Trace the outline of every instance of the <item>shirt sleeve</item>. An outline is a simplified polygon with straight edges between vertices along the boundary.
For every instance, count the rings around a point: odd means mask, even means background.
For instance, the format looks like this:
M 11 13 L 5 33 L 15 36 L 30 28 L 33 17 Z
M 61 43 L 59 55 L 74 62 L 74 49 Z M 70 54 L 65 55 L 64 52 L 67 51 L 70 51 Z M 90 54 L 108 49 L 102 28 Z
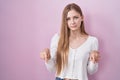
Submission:
M 56 70 L 55 63 L 56 65 L 56 54 L 58 42 L 59 37 L 58 34 L 56 34 L 52 37 L 50 45 L 50 51 L 51 59 L 47 61 L 49 62 L 45 62 L 45 64 L 47 68 L 50 72 L 55 72 Z
M 98 68 L 98 63 L 93 63 L 92 61 L 88 60 L 88 64 L 87 69 L 89 74 L 95 74 L 93 73 L 97 72 Z M 93 41 L 91 47 L 91 52 L 93 50 L 97 50 L 98 52 L 98 39 L 97 38 L 93 38 Z

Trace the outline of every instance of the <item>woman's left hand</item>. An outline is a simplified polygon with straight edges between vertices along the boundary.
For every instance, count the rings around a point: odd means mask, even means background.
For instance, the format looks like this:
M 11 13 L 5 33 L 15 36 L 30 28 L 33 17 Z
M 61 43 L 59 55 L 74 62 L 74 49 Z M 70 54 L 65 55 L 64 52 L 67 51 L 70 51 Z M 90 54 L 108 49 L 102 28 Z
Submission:
M 99 60 L 100 56 L 98 51 L 94 50 L 95 51 L 91 51 L 90 54 L 89 59 L 95 63 L 97 63 Z

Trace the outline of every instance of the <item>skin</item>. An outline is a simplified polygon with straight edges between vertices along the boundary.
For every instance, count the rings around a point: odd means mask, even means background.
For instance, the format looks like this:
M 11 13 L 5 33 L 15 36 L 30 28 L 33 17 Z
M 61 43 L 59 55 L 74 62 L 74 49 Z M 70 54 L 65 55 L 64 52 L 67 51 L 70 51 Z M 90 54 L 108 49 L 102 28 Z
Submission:
M 44 50 L 40 52 L 40 58 L 44 60 L 45 62 L 49 62 L 47 61 L 51 58 L 50 53 L 50 52 L 49 48 L 45 48 Z
M 80 30 L 79 30 L 81 23 L 82 20 L 83 22 L 83 18 L 82 15 L 81 17 L 79 13 L 74 10 L 70 10 L 67 15 L 67 21 L 68 27 L 71 31 L 72 32 L 76 32 L 80 33 Z
M 67 15 L 67 23 L 68 27 L 70 30 L 70 39 L 69 37 L 70 43 L 70 47 L 75 49 L 82 45 L 87 39 L 88 37 L 88 35 L 82 35 L 80 31 L 81 20 L 82 22 L 83 20 L 83 16 L 81 16 L 78 12 L 74 10 L 70 10 Z M 46 61 L 44 62 L 46 62 L 51 58 L 50 54 L 50 50 L 47 48 L 45 49 L 41 52 L 40 53 L 40 58 Z M 92 62 L 97 63 L 99 61 L 100 55 L 99 57 L 99 52 L 94 50 L 95 51 L 91 51 L 90 53 L 89 60 L 94 61 Z

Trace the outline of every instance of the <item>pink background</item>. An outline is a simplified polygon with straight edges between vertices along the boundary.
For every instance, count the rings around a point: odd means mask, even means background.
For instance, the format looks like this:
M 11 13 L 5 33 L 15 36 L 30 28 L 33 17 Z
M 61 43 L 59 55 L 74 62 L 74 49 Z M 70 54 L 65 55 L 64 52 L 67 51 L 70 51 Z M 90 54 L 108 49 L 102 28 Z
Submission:
M 69 3 L 74 2 L 78 4 L 82 9 L 84 14 L 85 22 L 86 29 L 88 33 L 97 37 L 98 37 L 99 41 L 99 47 L 101 55 L 101 58 L 99 66 L 99 71 L 94 75 L 90 77 L 90 80 L 119 80 L 120 78 L 120 46 L 120 1 L 118 0 L 0 0 L 0 80 L 54 80 L 54 73 L 50 73 L 46 68 L 43 60 L 41 60 L 39 56 L 39 52 L 46 47 L 50 48 L 49 47 L 51 38 L 56 32 L 59 32 L 61 21 L 61 16 L 63 8 Z

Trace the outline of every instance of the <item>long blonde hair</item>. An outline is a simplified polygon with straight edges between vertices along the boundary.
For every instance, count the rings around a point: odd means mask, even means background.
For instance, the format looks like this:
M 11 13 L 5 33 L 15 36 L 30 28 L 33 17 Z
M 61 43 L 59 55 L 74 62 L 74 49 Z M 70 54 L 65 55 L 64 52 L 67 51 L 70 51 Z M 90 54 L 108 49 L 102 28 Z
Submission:
M 68 27 L 67 22 L 66 18 L 67 20 L 67 14 L 70 10 L 74 9 L 76 11 L 82 16 L 83 16 L 81 9 L 77 4 L 73 3 L 69 4 L 64 8 L 62 16 L 62 20 L 61 29 L 60 36 L 57 49 L 56 62 L 57 75 L 59 75 L 64 68 L 68 63 L 68 59 L 69 47 L 69 43 L 70 29 Z M 82 20 L 80 27 L 81 34 L 87 34 L 85 31 L 84 27 L 84 23 Z

